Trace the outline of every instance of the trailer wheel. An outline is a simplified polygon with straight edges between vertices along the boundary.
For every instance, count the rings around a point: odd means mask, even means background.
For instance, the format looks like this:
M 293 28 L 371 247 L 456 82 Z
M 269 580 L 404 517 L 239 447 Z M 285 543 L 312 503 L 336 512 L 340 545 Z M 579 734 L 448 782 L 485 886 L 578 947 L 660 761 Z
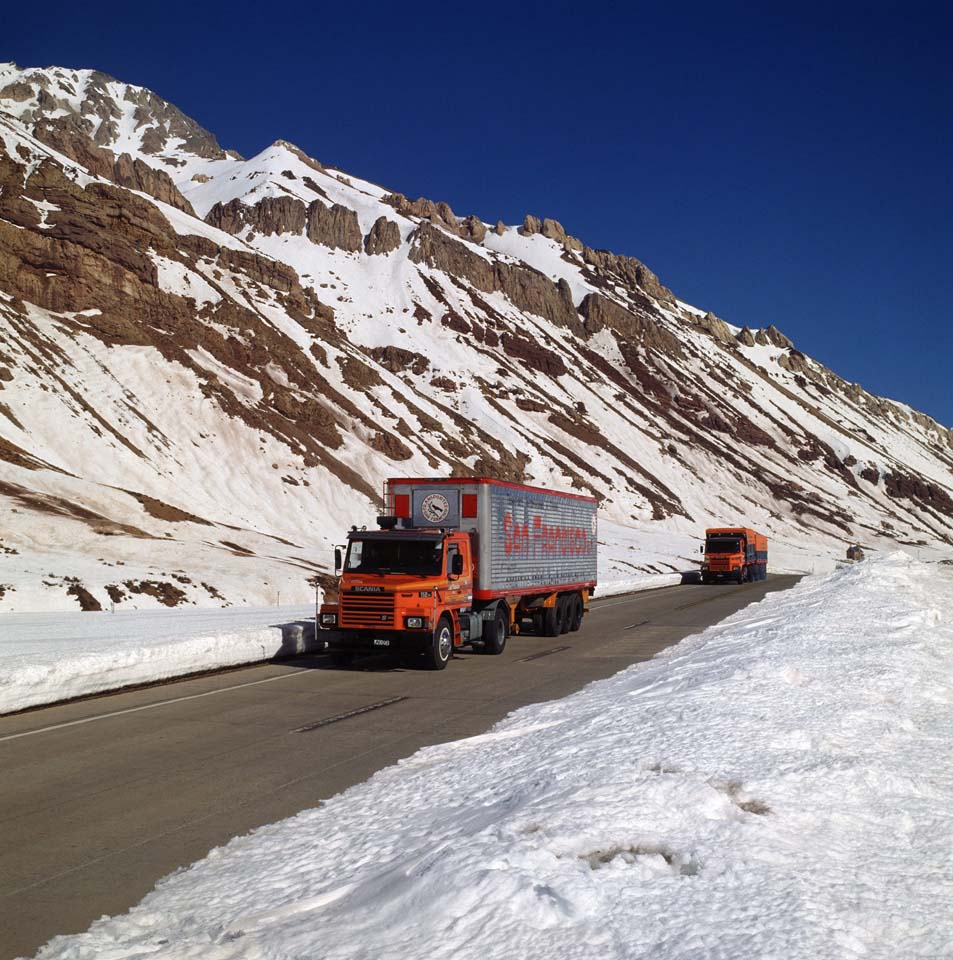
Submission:
M 570 603 L 569 632 L 575 632 L 579 630 L 583 621 L 584 611 L 584 606 L 580 594 L 573 594 L 570 598 Z
M 430 644 L 425 652 L 425 661 L 428 669 L 439 670 L 444 669 L 452 656 L 453 646 L 453 626 L 449 617 L 443 615 L 438 622 Z
M 558 634 L 562 634 L 568 632 L 570 624 L 570 611 L 571 600 L 568 595 L 562 595 L 558 598 L 557 605 L 557 620 L 559 624 Z
M 533 632 L 537 636 L 544 636 L 544 616 L 543 611 L 534 611 L 532 615 Z
M 502 653 L 505 647 L 509 629 L 508 617 L 505 605 L 501 604 L 497 607 L 489 636 L 485 637 L 483 650 L 484 654 L 497 655 Z
M 553 607 L 544 607 L 542 616 L 543 628 L 543 635 L 550 637 L 558 636 L 561 632 L 561 608 L 558 598 L 556 603 Z

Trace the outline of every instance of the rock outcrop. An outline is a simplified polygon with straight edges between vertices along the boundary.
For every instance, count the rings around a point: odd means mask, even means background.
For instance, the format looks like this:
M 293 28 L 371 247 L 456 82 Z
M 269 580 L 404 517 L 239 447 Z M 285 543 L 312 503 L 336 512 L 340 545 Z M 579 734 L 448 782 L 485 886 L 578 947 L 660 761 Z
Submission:
M 382 216 L 376 220 L 364 241 L 365 252 L 370 255 L 385 255 L 397 249 L 401 242 L 400 230 L 397 223 Z
M 585 332 L 591 335 L 605 328 L 611 329 L 622 339 L 663 353 L 669 356 L 682 356 L 682 349 L 674 335 L 650 318 L 631 312 L 615 302 L 597 293 L 590 293 L 582 301 L 579 307 L 579 312 L 584 319 Z
M 302 201 L 292 197 L 265 197 L 253 205 L 246 204 L 237 198 L 225 203 L 216 203 L 206 216 L 206 222 L 233 235 L 238 235 L 249 227 L 262 235 L 285 234 L 302 234 L 306 224 L 307 209 Z
M 582 252 L 584 262 L 603 275 L 615 275 L 626 285 L 637 286 L 654 299 L 662 302 L 673 303 L 675 298 L 671 291 L 662 285 L 656 275 L 640 261 L 634 258 L 615 254 L 605 250 L 597 250 L 584 246 Z
M 558 221 L 548 218 L 543 219 L 540 231 L 543 236 L 563 244 L 567 238 L 566 232 L 561 224 Z
M 42 142 L 68 157 L 94 174 L 127 188 L 143 192 L 182 211 L 194 216 L 194 211 L 191 205 L 181 194 L 166 171 L 152 168 L 138 158 L 134 159 L 126 152 L 117 156 L 91 139 L 73 117 L 57 117 L 38 121 L 34 128 L 34 135 Z
M 362 248 L 364 239 L 356 212 L 338 203 L 327 206 L 322 202 L 315 200 L 307 207 L 307 236 L 312 242 L 334 248 L 355 252 L 359 252 Z
M 519 309 L 536 314 L 558 325 L 581 332 L 582 328 L 577 313 L 559 286 L 543 274 L 524 264 L 512 264 L 487 259 L 428 223 L 421 223 L 412 236 L 411 261 L 417 263 L 425 262 L 454 276 L 467 278 L 480 291 L 504 293 Z
M 699 327 L 709 333 L 713 338 L 722 343 L 727 344 L 733 344 L 737 341 L 732 333 L 730 327 L 713 313 L 709 311 L 702 317 L 694 317 L 695 321 Z
M 519 234 L 527 236 L 537 234 L 541 232 L 542 226 L 541 221 L 533 215 L 527 214 L 522 225 L 519 229 Z

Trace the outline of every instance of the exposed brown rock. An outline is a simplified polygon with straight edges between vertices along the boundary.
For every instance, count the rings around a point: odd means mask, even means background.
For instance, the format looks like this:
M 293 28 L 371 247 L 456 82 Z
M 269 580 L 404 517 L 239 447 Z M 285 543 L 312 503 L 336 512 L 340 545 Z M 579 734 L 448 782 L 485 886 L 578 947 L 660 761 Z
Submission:
M 67 590 L 67 594 L 76 598 L 83 612 L 99 612 L 103 609 L 101 604 L 80 582 L 72 582 Z
M 523 235 L 531 235 L 539 233 L 542 227 L 541 221 L 533 215 L 527 214 L 522 225 L 519 229 L 519 233 Z
M 409 459 L 414 455 L 411 450 L 395 433 L 380 431 L 369 440 L 369 446 L 394 461 L 404 461 Z
M 779 355 L 777 359 L 778 365 L 790 372 L 803 375 L 809 375 L 813 373 L 811 368 L 805 355 L 793 349 L 790 353 Z
M 461 236 L 466 239 L 478 244 L 482 244 L 485 238 L 487 231 L 486 225 L 478 218 L 473 215 L 469 215 L 463 221 L 460 226 Z
M 494 233 L 499 236 L 501 236 L 506 232 L 506 227 L 502 220 L 498 220 L 494 228 Z
M 507 333 L 502 336 L 501 343 L 504 354 L 508 357 L 519 360 L 529 367 L 554 378 L 561 376 L 568 372 L 563 357 L 522 334 L 513 334 Z
M 615 254 L 605 250 L 597 250 L 584 246 L 582 252 L 584 261 L 602 274 L 615 275 L 627 285 L 639 287 L 652 298 L 664 302 L 674 302 L 674 296 L 670 290 L 662 285 L 656 275 L 647 267 L 637 259 Z
M 181 194 L 168 174 L 162 170 L 153 169 L 138 158 L 134 160 L 126 153 L 122 153 L 114 163 L 112 180 L 119 185 L 146 193 L 193 216 L 196 215 L 191 205 Z
M 921 505 L 953 519 L 953 499 L 949 491 L 932 482 L 927 481 L 920 477 L 908 475 L 898 471 L 893 471 L 885 475 L 884 480 L 887 494 L 896 499 L 905 499 Z
M 249 227 L 261 235 L 286 234 L 301 235 L 305 229 L 307 209 L 301 200 L 288 196 L 263 198 L 253 205 L 244 204 L 238 197 L 225 203 L 216 203 L 209 211 L 205 219 L 208 223 L 233 235 L 238 235 Z
M 33 98 L 34 94 L 33 87 L 23 81 L 14 81 L 4 87 L 0 92 L 0 99 L 11 99 L 17 102 L 24 102 Z
M 307 207 L 307 236 L 312 242 L 330 247 L 356 252 L 361 251 L 363 244 L 363 236 L 356 212 L 340 204 L 335 203 L 329 207 L 320 201 L 315 200 Z
M 737 335 L 737 340 L 745 346 L 752 347 L 756 344 L 755 338 L 753 332 L 745 325 Z
M 586 333 L 593 334 L 607 326 L 624 339 L 661 352 L 671 356 L 682 356 L 682 348 L 676 337 L 649 317 L 634 313 L 598 293 L 590 293 L 584 298 L 579 307 L 579 313 L 583 316 Z
M 783 348 L 794 348 L 794 343 L 775 327 L 771 325 L 764 331 L 765 340 L 771 344 Z
M 179 588 L 167 581 L 149 580 L 124 580 L 123 585 L 130 593 L 151 596 L 167 607 L 175 607 L 187 601 L 187 594 Z
M 546 217 L 542 222 L 540 230 L 543 236 L 563 244 L 567 238 L 567 235 L 562 225 L 557 221 Z
M 543 274 L 523 264 L 512 264 L 489 260 L 429 224 L 421 223 L 412 236 L 411 262 L 424 262 L 453 276 L 466 278 L 478 289 L 485 292 L 501 292 L 511 300 L 519 309 L 537 314 L 561 326 L 581 331 L 581 326 L 575 309 L 568 304 L 555 283 Z
M 416 375 L 420 375 L 427 371 L 430 365 L 429 359 L 418 353 L 391 345 L 380 347 L 376 347 L 367 351 L 381 366 L 395 374 L 410 371 Z
M 720 342 L 728 344 L 735 342 L 735 338 L 727 324 L 710 311 L 702 317 L 695 317 L 696 324 Z
M 165 171 L 154 169 L 139 159 L 134 160 L 126 152 L 117 157 L 110 151 L 96 144 L 72 117 L 56 117 L 42 120 L 36 124 L 34 132 L 38 139 L 82 165 L 92 173 L 125 187 L 146 193 L 189 214 L 195 215 L 192 206 L 181 194 Z
M 381 215 L 375 222 L 364 241 L 365 252 L 370 255 L 385 255 L 397 249 L 401 242 L 400 230 L 397 223 Z

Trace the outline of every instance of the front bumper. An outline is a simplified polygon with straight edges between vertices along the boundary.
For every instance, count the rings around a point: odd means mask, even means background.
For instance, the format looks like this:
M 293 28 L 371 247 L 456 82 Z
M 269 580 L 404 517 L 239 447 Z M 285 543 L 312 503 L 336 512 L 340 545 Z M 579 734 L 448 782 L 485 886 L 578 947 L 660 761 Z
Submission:
M 432 642 L 432 632 L 428 630 L 401 630 L 379 631 L 363 630 L 359 631 L 350 630 L 333 632 L 328 638 L 328 647 L 330 651 L 338 653 L 368 654 L 386 651 L 413 652 L 423 652 Z

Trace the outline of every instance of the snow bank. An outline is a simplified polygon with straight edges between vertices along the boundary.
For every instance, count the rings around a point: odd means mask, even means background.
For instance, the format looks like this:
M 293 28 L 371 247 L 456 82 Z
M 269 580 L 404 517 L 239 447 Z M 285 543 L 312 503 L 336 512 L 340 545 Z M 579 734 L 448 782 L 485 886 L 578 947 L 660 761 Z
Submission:
M 166 879 L 128 916 L 98 921 L 85 935 L 52 940 L 40 957 L 247 960 L 254 958 L 567 958 L 884 958 L 949 956 L 953 933 L 953 759 L 953 575 L 900 554 L 804 581 L 792 591 L 773 595 L 660 656 L 560 701 L 523 708 L 482 736 L 426 749 L 317 808 L 240 838 Z
M 0 636 L 0 714 L 112 689 L 237 664 L 264 660 L 281 653 L 305 652 L 307 640 L 303 630 L 295 630 L 296 621 L 314 618 L 314 604 L 308 606 L 121 612 L 115 613 L 4 614 Z

